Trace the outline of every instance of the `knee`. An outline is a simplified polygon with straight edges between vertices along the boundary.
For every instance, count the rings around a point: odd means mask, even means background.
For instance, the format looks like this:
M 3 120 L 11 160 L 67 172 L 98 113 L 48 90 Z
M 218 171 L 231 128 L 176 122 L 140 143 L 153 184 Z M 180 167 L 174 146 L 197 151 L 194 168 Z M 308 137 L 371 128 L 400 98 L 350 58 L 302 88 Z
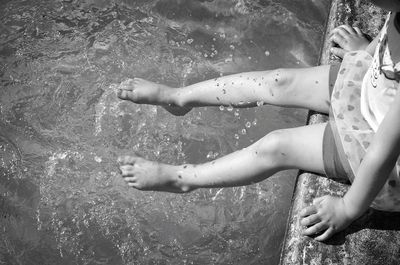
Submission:
M 277 130 L 268 134 L 255 143 L 254 147 L 254 151 L 255 155 L 263 161 L 268 161 L 277 165 L 284 159 L 287 155 L 284 150 L 285 150 L 285 146 L 288 135 L 284 130 Z

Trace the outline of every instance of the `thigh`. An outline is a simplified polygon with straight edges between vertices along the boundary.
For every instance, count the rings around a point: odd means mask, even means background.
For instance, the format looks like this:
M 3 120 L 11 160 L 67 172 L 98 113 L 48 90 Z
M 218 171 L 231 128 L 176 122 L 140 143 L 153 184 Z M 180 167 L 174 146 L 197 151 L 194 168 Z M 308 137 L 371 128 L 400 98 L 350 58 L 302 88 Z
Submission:
M 281 133 L 282 140 L 280 142 L 280 151 L 282 156 L 281 168 L 296 168 L 317 173 L 324 174 L 323 149 L 323 143 L 324 131 L 326 127 L 326 123 L 323 123 L 282 130 Z
M 336 80 L 337 74 L 339 68 L 338 65 L 321 65 L 323 66 L 295 69 L 285 69 L 286 73 L 290 76 L 291 81 L 283 95 L 281 100 L 286 101 L 286 105 L 291 106 L 311 109 L 319 112 L 328 113 L 330 105 L 330 97 L 331 91 Z

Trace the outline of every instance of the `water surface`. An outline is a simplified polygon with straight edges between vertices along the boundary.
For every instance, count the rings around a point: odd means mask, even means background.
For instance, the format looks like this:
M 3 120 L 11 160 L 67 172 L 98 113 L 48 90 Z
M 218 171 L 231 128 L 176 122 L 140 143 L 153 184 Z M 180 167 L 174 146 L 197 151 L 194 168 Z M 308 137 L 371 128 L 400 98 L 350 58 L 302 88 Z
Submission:
M 205 162 L 247 146 L 270 131 L 304 124 L 306 111 L 266 106 L 250 109 L 238 109 L 211 107 L 195 109 L 183 117 L 174 117 L 159 107 L 121 102 L 115 97 L 114 87 L 127 78 L 140 77 L 174 86 L 182 86 L 206 79 L 238 72 L 286 67 L 301 67 L 317 64 L 329 1 L 207 0 L 116 0 L 112 1 L 100 0 L 43 0 L 29 1 L 16 0 L 0 2 L 0 263 L 8 264 L 277 264 L 296 172 L 284 172 L 258 184 L 245 187 L 199 190 L 183 195 L 138 191 L 127 187 L 118 175 L 116 159 L 119 154 L 136 153 L 149 159 L 172 164 Z

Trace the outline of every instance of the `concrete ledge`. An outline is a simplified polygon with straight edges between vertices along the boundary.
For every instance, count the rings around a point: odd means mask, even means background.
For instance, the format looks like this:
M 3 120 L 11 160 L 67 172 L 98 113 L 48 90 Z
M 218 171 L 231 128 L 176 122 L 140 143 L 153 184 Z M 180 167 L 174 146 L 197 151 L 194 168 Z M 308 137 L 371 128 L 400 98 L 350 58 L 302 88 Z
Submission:
M 328 194 L 342 196 L 347 192 L 349 186 L 310 173 L 299 173 L 292 201 L 292 207 L 289 215 L 286 234 L 281 253 L 280 264 L 379 264 L 400 264 L 400 213 L 381 212 L 371 209 L 347 229 L 339 233 L 326 242 L 322 243 L 310 238 L 301 235 L 302 228 L 299 222 L 299 211 L 311 203 L 314 198 Z M 378 33 L 385 19 L 385 12 L 371 5 L 369 1 L 333 0 L 328 21 L 324 45 L 321 54 L 320 64 L 328 64 L 333 62 L 337 59 L 330 57 L 329 51 L 330 44 L 327 40 L 331 30 L 340 24 L 347 24 L 359 27 L 373 37 Z M 318 123 L 326 121 L 327 117 L 321 114 L 310 112 L 308 124 Z

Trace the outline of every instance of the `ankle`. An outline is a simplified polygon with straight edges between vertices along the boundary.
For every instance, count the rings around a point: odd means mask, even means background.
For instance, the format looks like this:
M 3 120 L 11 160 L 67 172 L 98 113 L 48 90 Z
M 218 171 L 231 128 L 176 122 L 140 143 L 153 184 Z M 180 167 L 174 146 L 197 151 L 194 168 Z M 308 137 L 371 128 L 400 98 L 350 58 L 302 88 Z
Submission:
M 170 105 L 174 104 L 175 100 L 174 89 L 175 91 L 175 89 L 168 86 L 164 86 L 163 84 L 163 88 L 159 89 L 158 97 L 158 101 L 162 104 L 166 104 Z
M 166 174 L 168 176 L 170 185 L 174 187 L 178 192 L 182 193 L 186 193 L 191 191 L 195 189 L 193 185 L 189 182 L 189 178 L 185 176 L 180 167 L 179 166 L 175 166 L 169 165 L 163 164 L 165 165 L 160 165 L 160 170 Z
M 165 96 L 169 102 L 168 103 L 173 105 L 181 107 L 185 107 L 187 104 L 187 103 L 184 96 L 185 93 L 183 92 L 186 91 L 182 88 L 174 88 L 168 91 L 164 91 L 164 92 L 166 95 Z

